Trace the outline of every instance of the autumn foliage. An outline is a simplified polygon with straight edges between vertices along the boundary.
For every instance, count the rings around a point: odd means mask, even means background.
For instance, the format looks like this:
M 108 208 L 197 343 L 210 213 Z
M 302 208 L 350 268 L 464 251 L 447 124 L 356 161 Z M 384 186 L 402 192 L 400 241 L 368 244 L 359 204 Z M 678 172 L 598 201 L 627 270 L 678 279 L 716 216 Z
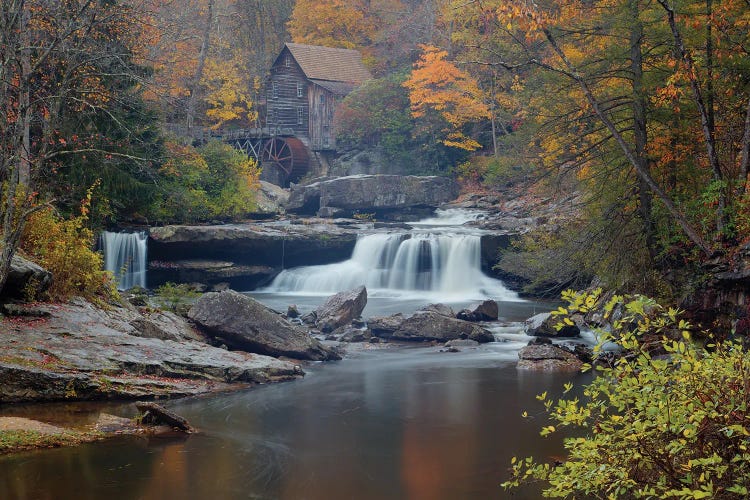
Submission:
M 95 186 L 89 190 L 85 199 L 81 201 L 79 214 L 65 220 L 50 207 L 36 211 L 26 223 L 21 243 L 21 249 L 33 260 L 52 273 L 53 277 L 52 284 L 43 297 L 25 297 L 30 300 L 48 299 L 58 301 L 67 300 L 74 296 L 81 296 L 97 302 L 104 302 L 116 298 L 117 294 L 112 274 L 103 270 L 103 256 L 94 250 L 94 233 L 86 225 Z
M 482 93 L 475 79 L 446 59 L 449 53 L 434 46 L 422 46 L 423 54 L 408 79 L 404 84 L 410 91 L 409 95 L 412 113 L 415 118 L 426 118 L 430 113 L 434 113 L 444 120 L 446 125 L 442 130 L 444 136 L 441 140 L 445 145 L 473 151 L 481 147 L 477 141 L 465 135 L 462 129 L 468 124 L 489 118 L 489 111 L 483 101 Z

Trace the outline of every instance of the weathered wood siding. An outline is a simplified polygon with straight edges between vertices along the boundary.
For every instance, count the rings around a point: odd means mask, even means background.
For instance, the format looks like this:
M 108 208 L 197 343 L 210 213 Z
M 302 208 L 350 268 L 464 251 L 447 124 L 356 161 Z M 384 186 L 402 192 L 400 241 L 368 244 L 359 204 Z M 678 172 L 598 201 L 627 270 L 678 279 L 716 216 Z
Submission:
M 309 109 L 308 94 L 310 85 L 302 70 L 291 55 L 286 47 L 270 71 L 267 100 L 267 126 L 272 128 L 291 129 L 297 137 L 308 138 L 308 131 Z
M 335 109 L 338 103 L 337 97 L 331 92 L 315 84 L 310 84 L 308 88 L 310 103 L 310 113 L 309 128 L 310 146 L 312 150 L 336 150 L 335 135 L 333 129 L 333 121 Z

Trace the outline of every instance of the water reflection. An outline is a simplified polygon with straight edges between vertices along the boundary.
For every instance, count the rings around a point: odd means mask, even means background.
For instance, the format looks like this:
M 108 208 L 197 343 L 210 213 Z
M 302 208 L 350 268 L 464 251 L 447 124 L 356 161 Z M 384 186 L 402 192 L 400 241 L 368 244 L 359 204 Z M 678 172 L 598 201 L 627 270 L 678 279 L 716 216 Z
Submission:
M 168 405 L 205 431 L 184 441 L 124 440 L 111 443 L 33 453 L 0 459 L 0 498 L 27 499 L 109 499 L 215 499 L 253 498 L 286 499 L 421 499 L 502 498 L 507 495 L 499 488 L 513 455 L 546 457 L 561 454 L 560 441 L 539 438 L 538 431 L 543 419 L 540 405 L 533 396 L 543 391 L 560 392 L 566 377 L 519 373 L 512 363 L 503 360 L 501 344 L 492 344 L 474 352 L 440 353 L 434 348 L 417 348 L 375 353 L 363 352 L 336 364 L 316 365 L 302 381 L 258 388 L 247 392 L 172 402 Z M 523 409 L 531 410 L 531 422 L 520 418 Z M 528 492 L 515 498 L 538 498 L 537 492 Z

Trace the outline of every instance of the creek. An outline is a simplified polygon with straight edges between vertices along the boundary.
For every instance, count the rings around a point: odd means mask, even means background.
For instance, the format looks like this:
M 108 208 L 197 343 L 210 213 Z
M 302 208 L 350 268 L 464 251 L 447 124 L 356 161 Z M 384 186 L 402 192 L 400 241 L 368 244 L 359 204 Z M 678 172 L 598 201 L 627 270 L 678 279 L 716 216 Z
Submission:
M 440 346 L 351 345 L 344 361 L 306 365 L 304 379 L 237 392 L 164 402 L 169 408 L 186 417 L 201 432 L 186 439 L 148 439 L 127 438 L 72 448 L 32 452 L 0 458 L 0 498 L 29 499 L 209 499 L 381 499 L 438 500 L 504 498 L 510 496 L 498 486 L 507 477 L 511 456 L 534 456 L 542 460 L 562 455 L 561 437 L 541 438 L 538 433 L 546 418 L 536 395 L 546 391 L 553 396 L 561 394 L 565 382 L 582 376 L 517 371 L 517 351 L 528 342 L 521 323 L 533 314 L 552 308 L 551 304 L 520 299 L 500 282 L 480 273 L 476 231 L 462 225 L 469 213 L 443 213 L 439 218 L 415 224 L 413 231 L 361 236 L 350 259 L 340 263 L 286 270 L 266 289 L 249 293 L 278 311 L 293 303 L 303 312 L 313 309 L 330 294 L 365 282 L 369 298 L 363 317 L 405 312 L 410 313 L 427 303 L 442 302 L 458 309 L 478 299 L 491 298 L 498 301 L 501 320 L 489 326 L 498 341 L 454 353 L 442 351 Z M 96 404 L 65 405 L 65 413 L 89 414 L 99 410 Z M 106 411 L 127 416 L 134 414 L 131 404 L 109 404 Z M 37 405 L 13 409 L 22 417 L 42 411 Z M 513 498 L 540 498 L 534 487 L 516 493 Z M 526 410 L 532 418 L 521 418 Z

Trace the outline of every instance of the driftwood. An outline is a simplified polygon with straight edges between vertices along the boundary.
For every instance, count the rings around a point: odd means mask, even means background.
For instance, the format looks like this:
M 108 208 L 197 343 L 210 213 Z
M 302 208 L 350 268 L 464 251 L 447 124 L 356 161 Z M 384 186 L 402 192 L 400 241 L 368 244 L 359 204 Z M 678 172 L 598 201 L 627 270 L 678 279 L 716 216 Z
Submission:
M 141 422 L 145 424 L 154 425 L 167 425 L 187 433 L 195 432 L 186 419 L 153 402 L 137 402 L 136 407 L 142 415 Z

